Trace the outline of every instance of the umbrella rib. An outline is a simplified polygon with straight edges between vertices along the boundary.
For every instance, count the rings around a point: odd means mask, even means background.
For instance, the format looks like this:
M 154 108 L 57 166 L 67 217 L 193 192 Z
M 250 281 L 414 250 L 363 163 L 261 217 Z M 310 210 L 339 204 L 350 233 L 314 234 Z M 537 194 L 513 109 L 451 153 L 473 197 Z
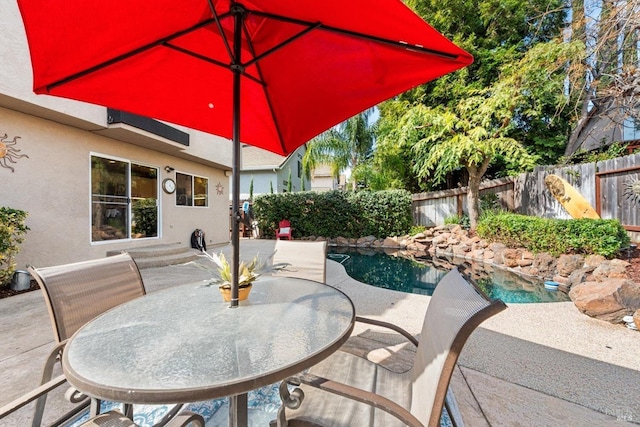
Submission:
M 347 35 L 397 47 L 441 57 L 447 59 L 454 60 L 458 59 L 460 55 L 450 53 L 434 49 L 426 48 L 420 45 L 410 44 L 407 42 L 392 40 L 372 35 L 344 29 L 337 27 L 330 26 L 320 23 L 316 23 L 275 14 L 260 11 L 250 10 L 250 13 L 267 18 L 309 27 L 310 26 L 327 31 Z
M 255 63 L 256 63 L 265 57 L 284 47 L 294 41 L 305 35 L 310 32 L 321 27 L 323 25 L 320 23 L 310 24 L 309 27 L 298 33 L 286 40 L 267 50 L 258 56 L 255 56 L 255 53 L 253 59 L 243 64 L 243 66 L 250 66 Z
M 274 113 L 273 105 L 268 91 L 267 90 L 267 84 L 262 84 L 265 99 L 269 109 L 269 112 L 273 121 L 281 148 L 283 152 L 286 152 L 286 148 L 284 144 L 284 139 L 282 135 L 281 128 L 278 120 Z M 247 28 L 243 24 L 243 31 L 246 37 L 248 49 L 249 49 L 254 60 L 246 63 L 250 65 L 254 63 L 257 71 L 258 77 L 260 81 L 264 81 L 261 69 L 260 63 L 257 59 L 256 52 Z M 260 59 L 264 57 L 268 52 L 271 53 L 275 49 L 271 49 L 260 56 Z M 286 42 L 279 44 L 281 48 Z
M 165 46 L 179 52 L 193 57 L 198 59 L 221 67 L 227 69 L 231 71 L 231 65 L 192 51 L 183 48 L 169 43 L 165 43 L 164 46 Z M 251 75 L 243 71 L 243 76 L 259 84 L 264 86 L 265 84 L 262 80 Z
M 157 40 L 113 58 L 96 65 L 46 85 L 44 86 L 48 91 L 85 76 L 137 55 L 161 45 L 168 46 L 170 41 L 183 35 L 199 29 L 212 23 L 214 19 L 210 18 L 195 25 L 189 28 L 175 33 Z M 225 14 L 221 17 L 223 18 L 229 14 Z
M 213 4 L 212 0 L 208 0 L 209 7 L 214 17 L 215 22 L 221 37 L 222 38 L 229 57 L 233 59 L 233 54 L 231 48 L 223 30 L 220 20 L 220 18 Z

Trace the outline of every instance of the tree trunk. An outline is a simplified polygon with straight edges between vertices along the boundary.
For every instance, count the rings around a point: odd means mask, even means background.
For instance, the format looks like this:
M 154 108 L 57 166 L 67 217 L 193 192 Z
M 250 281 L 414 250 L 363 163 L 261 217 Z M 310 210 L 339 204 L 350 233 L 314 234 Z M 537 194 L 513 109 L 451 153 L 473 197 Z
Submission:
M 479 189 L 481 178 L 478 174 L 471 174 L 470 172 L 469 177 L 468 185 L 467 202 L 467 206 L 470 222 L 470 226 L 471 230 L 475 230 L 477 226 L 478 221 L 480 212 L 479 211 Z
M 472 231 L 476 229 L 480 214 L 480 183 L 492 159 L 490 156 L 484 159 L 481 165 L 467 165 L 466 167 L 469 176 L 468 181 L 467 204 L 467 209 L 470 221 L 470 228 Z

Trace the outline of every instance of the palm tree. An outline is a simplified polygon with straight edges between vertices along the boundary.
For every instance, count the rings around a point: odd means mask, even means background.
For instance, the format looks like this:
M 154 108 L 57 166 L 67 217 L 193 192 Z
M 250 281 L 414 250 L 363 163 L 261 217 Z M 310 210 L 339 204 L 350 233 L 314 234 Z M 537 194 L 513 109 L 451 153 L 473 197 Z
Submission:
M 372 156 L 375 140 L 377 125 L 370 123 L 370 118 L 375 109 L 371 108 L 324 132 L 311 141 L 303 158 L 303 168 L 308 178 L 311 171 L 320 165 L 327 164 L 331 167 L 331 172 L 334 177 L 339 178 L 340 174 L 349 168 L 354 171 L 363 166 Z M 356 182 L 352 179 L 352 189 L 356 189 Z

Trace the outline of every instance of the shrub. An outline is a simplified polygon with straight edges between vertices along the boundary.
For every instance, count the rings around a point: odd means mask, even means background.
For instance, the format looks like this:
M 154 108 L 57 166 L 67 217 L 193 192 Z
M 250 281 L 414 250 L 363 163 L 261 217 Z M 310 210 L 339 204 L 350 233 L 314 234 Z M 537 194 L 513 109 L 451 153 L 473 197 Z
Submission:
M 555 256 L 566 253 L 596 254 L 611 258 L 618 254 L 621 249 L 628 246 L 630 241 L 626 232 L 618 220 L 588 219 L 575 219 L 567 220 L 539 218 L 509 213 L 499 213 L 495 215 L 488 215 L 480 220 L 476 231 L 480 237 L 487 240 L 500 242 L 509 247 L 523 247 L 535 253 L 540 252 L 547 252 Z
M 456 224 L 461 226 L 466 229 L 470 229 L 470 219 L 468 215 L 464 215 L 460 216 L 456 215 L 451 215 L 453 216 L 449 216 L 444 219 L 444 223 L 445 225 L 452 224 Z
M 417 234 L 425 232 L 427 228 L 426 226 L 418 225 L 412 225 L 409 231 L 409 235 L 411 236 L 415 236 Z
M 0 284 L 5 284 L 10 280 L 16 268 L 14 257 L 20 250 L 19 246 L 24 240 L 24 235 L 29 229 L 25 224 L 27 213 L 23 211 L 0 206 Z
M 349 238 L 370 235 L 381 237 L 404 234 L 410 229 L 412 223 L 411 204 L 411 196 L 409 192 L 398 190 L 349 193 L 340 191 L 331 191 L 322 193 L 312 192 L 304 192 L 260 195 L 255 198 L 254 205 L 255 217 L 264 236 L 273 237 L 279 221 L 286 218 L 291 222 L 293 237 L 298 238 L 312 236 L 320 236 L 334 238 L 340 236 Z

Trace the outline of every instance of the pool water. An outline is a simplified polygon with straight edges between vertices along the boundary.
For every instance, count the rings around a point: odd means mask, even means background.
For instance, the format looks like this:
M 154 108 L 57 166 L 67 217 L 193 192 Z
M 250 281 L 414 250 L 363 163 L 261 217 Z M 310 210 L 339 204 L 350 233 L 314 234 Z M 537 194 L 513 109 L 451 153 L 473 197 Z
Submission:
M 389 255 L 382 251 L 370 249 L 364 250 L 358 250 L 338 248 L 330 248 L 328 258 L 341 263 L 349 276 L 361 282 L 374 286 L 409 293 L 431 295 L 440 280 L 452 267 L 445 262 L 441 265 L 436 265 L 434 260 L 416 261 L 397 256 Z M 561 291 L 554 291 L 545 289 L 543 280 L 526 278 L 509 271 L 487 266 L 483 269 L 474 264 L 473 270 L 469 264 L 463 264 L 458 266 L 461 273 L 469 280 L 475 283 L 492 299 L 500 299 L 506 303 L 535 303 L 569 301 L 568 295 Z

